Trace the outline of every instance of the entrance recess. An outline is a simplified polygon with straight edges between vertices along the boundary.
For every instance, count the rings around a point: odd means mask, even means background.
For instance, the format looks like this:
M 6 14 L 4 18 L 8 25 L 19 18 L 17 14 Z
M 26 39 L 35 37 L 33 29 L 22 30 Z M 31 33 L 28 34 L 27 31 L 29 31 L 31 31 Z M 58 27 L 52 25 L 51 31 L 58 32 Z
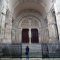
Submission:
M 31 29 L 31 43 L 39 43 L 38 34 L 38 30 L 36 29 Z
M 29 43 L 29 35 L 28 32 L 29 34 L 29 29 L 23 29 L 22 32 L 22 43 Z
M 31 31 L 31 43 L 39 43 L 38 32 L 38 30 L 36 29 L 31 29 L 30 33 Z M 29 36 L 29 29 L 23 29 L 22 32 L 22 43 L 29 43 L 29 39 L 30 41 Z

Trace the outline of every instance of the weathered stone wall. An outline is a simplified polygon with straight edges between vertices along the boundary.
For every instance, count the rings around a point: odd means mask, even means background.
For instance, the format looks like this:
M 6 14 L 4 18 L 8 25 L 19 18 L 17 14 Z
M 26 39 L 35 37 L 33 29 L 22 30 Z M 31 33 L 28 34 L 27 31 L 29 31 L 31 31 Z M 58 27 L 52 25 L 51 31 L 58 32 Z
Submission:
M 12 13 L 8 10 L 7 12 L 5 24 L 5 36 L 4 41 L 5 39 L 4 43 L 11 43 L 11 36 L 12 24 Z
M 5 19 L 6 15 L 7 3 L 5 0 L 0 0 L 0 43 L 2 43 L 4 38 L 4 34 L 5 24 Z
M 56 23 L 56 21 L 55 10 L 54 12 L 51 8 L 51 10 L 48 14 L 47 17 L 48 23 L 49 35 L 49 43 L 54 43 L 58 42 L 58 36 L 57 38 L 58 35 Z
M 56 14 L 56 18 L 58 30 L 59 40 L 60 43 L 60 0 L 56 0 L 56 1 L 54 5 L 55 10 Z
M 24 14 L 24 11 L 21 15 L 20 13 L 20 16 L 15 19 L 14 18 L 13 24 L 12 26 L 12 19 L 13 11 L 14 11 L 12 7 L 13 6 L 9 4 L 12 4 L 8 2 L 11 2 L 7 0 L 8 1 L 4 0 L 0 0 L 0 4 L 1 2 L 0 7 L 0 41 L 4 43 L 10 43 L 16 41 L 14 42 L 19 42 L 17 41 L 21 42 L 21 38 L 22 34 L 21 36 L 22 32 L 22 29 L 25 28 L 29 28 L 29 30 L 32 28 L 37 28 L 38 29 L 39 37 L 39 42 L 49 42 L 49 43 L 53 42 L 57 42 L 58 38 L 58 36 L 57 38 L 58 34 L 57 30 L 56 25 L 55 16 L 54 16 L 52 11 L 49 12 L 46 19 L 43 19 L 43 17 L 37 13 L 34 13 L 38 11 L 33 11 L 31 8 L 31 11 L 29 11 L 27 10 Z M 60 29 L 59 26 L 60 26 L 59 23 L 59 15 L 57 18 L 58 31 L 60 32 L 59 30 Z M 40 20 L 39 21 L 39 22 L 36 21 Z M 30 23 L 31 26 L 29 26 Z M 59 32 L 59 36 L 60 34 Z M 13 26 L 13 29 L 12 27 Z
M 0 7 L 0 27 L 1 25 L 0 32 L 0 43 L 9 43 L 7 42 L 11 43 L 11 33 L 12 21 L 12 14 L 9 9 L 8 7 L 9 5 L 8 4 L 8 0 L 0 0 L 0 4 L 1 2 Z

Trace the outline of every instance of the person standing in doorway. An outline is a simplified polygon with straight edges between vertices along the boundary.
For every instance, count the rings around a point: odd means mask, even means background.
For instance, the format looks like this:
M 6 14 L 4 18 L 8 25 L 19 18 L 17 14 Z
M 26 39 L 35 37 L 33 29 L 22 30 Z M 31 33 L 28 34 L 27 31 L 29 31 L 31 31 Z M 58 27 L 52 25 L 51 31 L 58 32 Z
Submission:
M 26 56 L 26 60 L 29 60 L 29 48 L 30 47 L 26 46 L 26 54 L 25 52 Z

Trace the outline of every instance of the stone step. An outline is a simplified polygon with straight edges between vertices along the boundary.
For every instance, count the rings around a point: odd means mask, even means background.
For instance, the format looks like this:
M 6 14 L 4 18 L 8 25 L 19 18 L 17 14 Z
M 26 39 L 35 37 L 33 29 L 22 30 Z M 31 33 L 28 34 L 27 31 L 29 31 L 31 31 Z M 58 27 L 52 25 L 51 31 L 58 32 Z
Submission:
M 36 44 L 33 44 L 29 45 L 29 51 L 32 52 L 42 52 L 41 49 L 42 51 L 41 46 L 42 45 Z M 22 51 L 25 52 L 26 51 L 26 47 L 27 45 L 26 44 L 22 44 Z
M 29 60 L 60 60 L 60 58 L 29 58 Z M 0 60 L 26 60 L 26 58 L 21 58 L 23 59 L 19 58 L 0 58 Z
M 29 57 L 42 57 L 42 54 L 41 45 L 37 44 L 30 44 L 28 45 L 29 47 Z M 26 48 L 27 44 L 22 44 L 22 57 L 26 57 L 25 52 L 26 52 Z

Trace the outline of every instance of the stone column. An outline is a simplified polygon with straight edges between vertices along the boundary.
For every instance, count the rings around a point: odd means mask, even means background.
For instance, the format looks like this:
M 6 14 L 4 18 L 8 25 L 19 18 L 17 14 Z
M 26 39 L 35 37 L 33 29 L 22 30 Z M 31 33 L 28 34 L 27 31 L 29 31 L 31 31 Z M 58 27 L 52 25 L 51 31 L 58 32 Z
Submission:
M 41 35 L 41 29 L 42 28 L 38 29 L 38 35 L 39 43 L 41 43 L 42 36 Z
M 22 43 L 22 28 L 19 28 L 19 34 L 18 32 L 19 38 L 19 43 Z
M 12 39 L 11 38 L 13 44 L 14 42 L 15 44 L 16 33 L 15 29 L 12 29 L 11 37 Z
M 41 39 L 42 43 L 48 43 L 49 42 L 48 38 L 49 39 L 48 27 L 47 18 L 44 19 L 46 20 L 42 20 L 41 24 L 42 22 L 41 31 L 41 38 L 42 40 Z
M 31 44 L 31 28 L 29 28 L 29 44 Z
M 56 20 L 55 13 L 52 9 L 48 14 L 47 16 L 48 24 L 49 36 L 49 43 L 54 43 L 58 42 L 58 35 L 57 31 Z
M 16 37 L 15 35 L 16 39 L 15 37 L 15 43 L 21 43 L 22 41 L 22 29 L 21 28 L 17 28 L 16 31 L 16 35 L 15 33 Z

